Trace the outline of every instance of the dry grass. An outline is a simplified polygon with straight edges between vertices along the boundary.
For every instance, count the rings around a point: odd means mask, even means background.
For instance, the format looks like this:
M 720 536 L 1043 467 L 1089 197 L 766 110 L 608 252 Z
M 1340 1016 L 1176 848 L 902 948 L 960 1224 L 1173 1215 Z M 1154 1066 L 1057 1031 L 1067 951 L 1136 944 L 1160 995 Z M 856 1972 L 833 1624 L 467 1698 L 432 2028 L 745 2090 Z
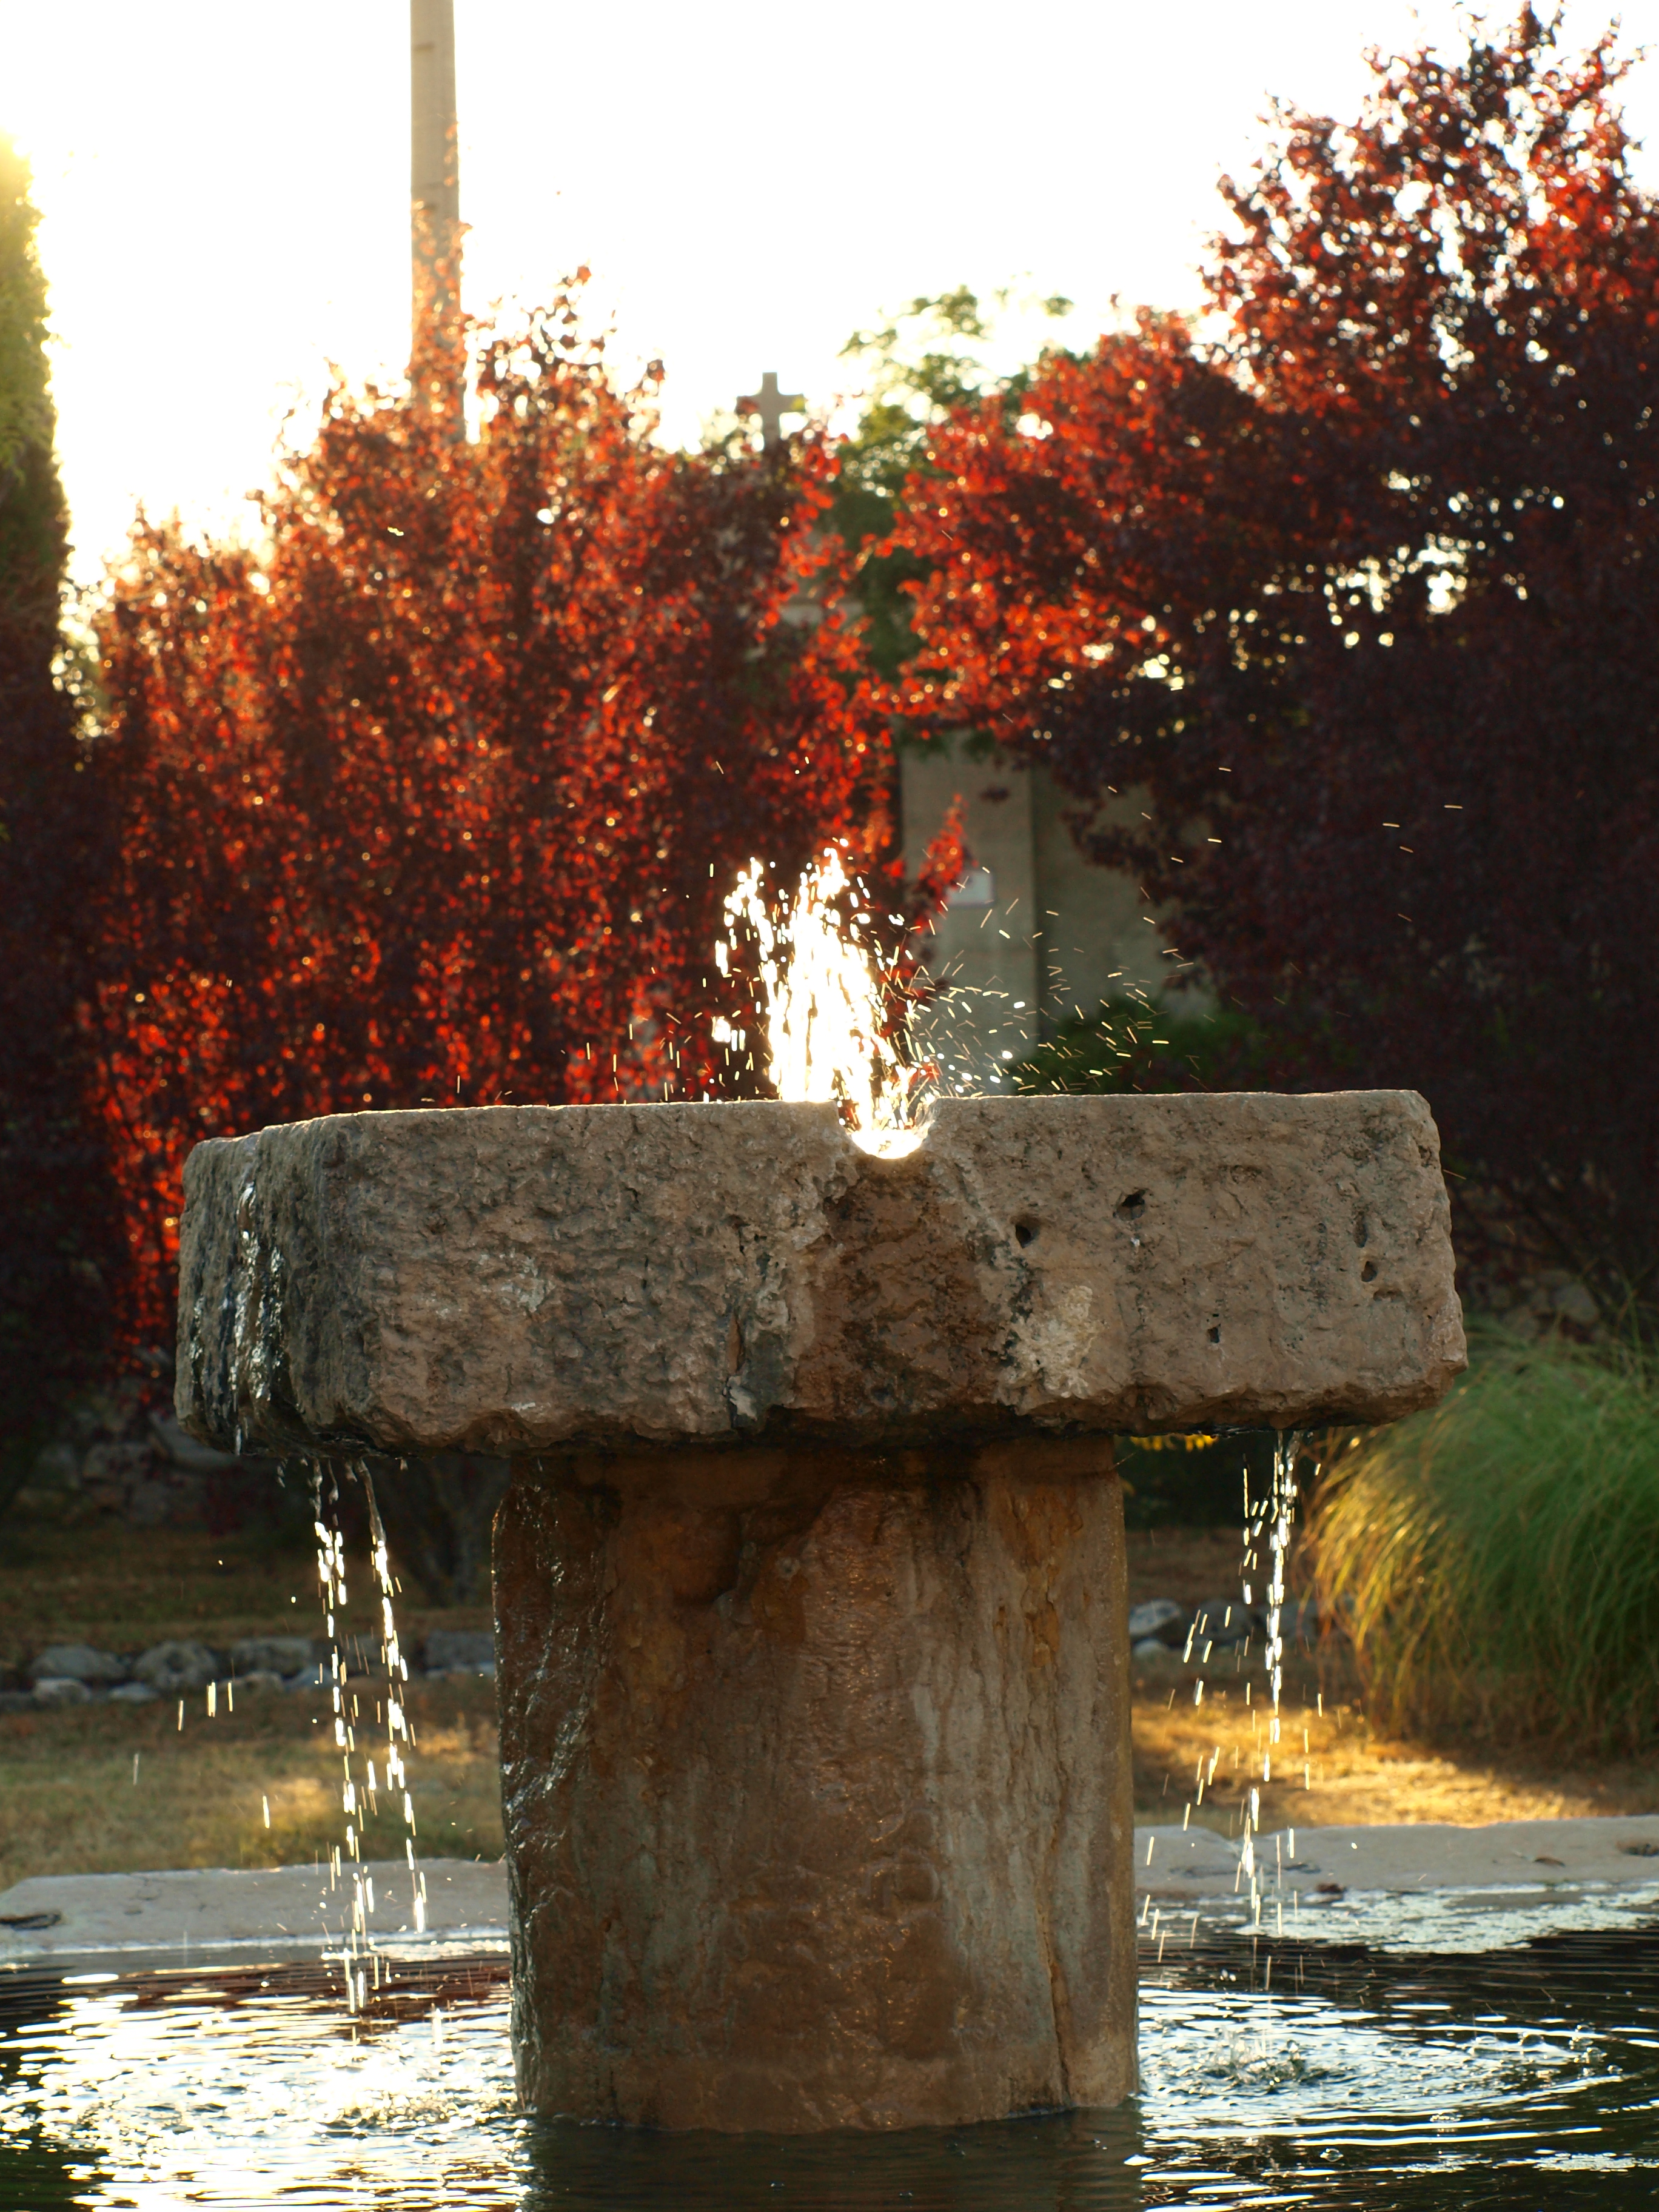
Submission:
M 1378 1728 L 1367 1717 L 1351 1651 L 1341 1643 L 1291 1655 L 1285 1668 L 1278 1753 L 1268 1743 L 1266 1686 L 1258 1662 L 1246 1674 L 1219 1664 L 1208 1670 L 1203 1701 L 1194 1705 L 1192 1686 L 1136 1680 L 1133 1727 L 1136 1818 L 1141 1821 L 1177 1820 L 1194 1796 L 1200 1762 L 1215 1772 L 1192 1817 L 1224 1832 L 1237 1833 L 1249 1790 L 1258 1788 L 1263 1827 L 1439 1821 L 1467 1826 L 1507 1819 L 1659 1813 L 1659 1765 L 1650 1759 L 1598 1757 L 1591 1747 L 1494 1754 L 1489 1747 L 1430 1744 Z M 1238 1589 L 1243 1535 L 1237 1531 L 1168 1528 L 1129 1534 L 1131 1602 L 1163 1595 L 1190 1606 Z M 1292 1592 L 1309 1589 L 1312 1575 L 1296 1546 L 1286 1579 Z M 1272 1779 L 1262 1782 L 1263 1754 L 1271 1756 Z
M 1189 1691 L 1139 1686 L 1133 1710 L 1135 1816 L 1140 1821 L 1178 1820 L 1194 1794 L 1200 1760 L 1206 1776 L 1218 1751 L 1214 1776 L 1191 1817 L 1199 1824 L 1236 1835 L 1250 1787 L 1261 1790 L 1261 1825 L 1268 1831 L 1285 1826 L 1434 1821 L 1474 1826 L 1494 1820 L 1584 1814 L 1631 1814 L 1659 1813 L 1659 1771 L 1651 1760 L 1584 1761 L 1455 1754 L 1374 1730 L 1352 1698 L 1351 1674 L 1332 1667 L 1326 1678 L 1344 1684 L 1343 1693 L 1328 1691 L 1321 1714 L 1318 1671 L 1311 1665 L 1288 1670 L 1281 1711 L 1281 1741 L 1275 1753 L 1269 1745 L 1259 1677 L 1247 1706 L 1241 1685 L 1211 1681 L 1199 1706 Z M 1264 1753 L 1271 1758 L 1272 1780 L 1261 1781 Z
M 325 1693 L 244 1693 L 231 1713 L 222 1692 L 216 1717 L 207 1717 L 202 1696 L 186 1699 L 182 1731 L 174 1702 L 128 1709 L 103 1705 L 0 1717 L 0 1887 L 34 1875 L 210 1866 L 260 1867 L 304 1863 L 343 1840 L 340 1765 Z M 409 1701 L 417 1747 L 410 1761 L 420 1850 L 432 1856 L 497 1858 L 502 1849 L 494 1684 L 485 1680 L 414 1686 Z M 386 1804 L 363 1824 L 366 1856 L 401 1857 L 404 1834 L 399 1807 Z M 358 1685 L 360 1746 L 376 1741 L 373 1690 Z M 263 1799 L 269 1798 L 271 1826 L 264 1827 Z

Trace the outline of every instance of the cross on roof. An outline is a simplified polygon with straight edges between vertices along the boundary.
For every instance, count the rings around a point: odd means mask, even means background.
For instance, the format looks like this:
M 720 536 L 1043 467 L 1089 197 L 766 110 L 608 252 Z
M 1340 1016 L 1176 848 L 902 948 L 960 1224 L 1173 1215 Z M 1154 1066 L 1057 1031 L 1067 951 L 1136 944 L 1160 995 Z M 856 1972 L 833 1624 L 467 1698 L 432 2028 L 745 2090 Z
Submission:
M 763 450 L 771 451 L 780 443 L 782 416 L 805 412 L 805 397 L 781 392 L 775 371 L 764 372 L 758 393 L 738 398 L 736 410 L 740 416 L 758 416 L 762 425 Z

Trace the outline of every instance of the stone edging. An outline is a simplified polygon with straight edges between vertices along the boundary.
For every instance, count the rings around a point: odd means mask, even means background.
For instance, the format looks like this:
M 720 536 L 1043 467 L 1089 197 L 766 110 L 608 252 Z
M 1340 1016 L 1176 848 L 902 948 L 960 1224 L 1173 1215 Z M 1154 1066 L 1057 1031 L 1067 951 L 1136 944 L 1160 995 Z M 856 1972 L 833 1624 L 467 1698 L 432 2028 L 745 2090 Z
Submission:
M 0 1714 L 99 1702 L 135 1705 L 202 1692 L 215 1685 L 228 1685 L 231 1706 L 235 1693 L 330 1687 L 335 1680 L 373 1679 L 384 1673 L 376 1647 L 356 1636 L 345 1638 L 337 1650 L 325 1638 L 293 1635 L 244 1638 L 223 1651 L 191 1639 L 168 1639 L 136 1653 L 115 1654 L 83 1644 L 51 1644 L 34 1655 L 23 1669 L 28 1687 L 0 1690 Z M 421 1652 L 426 1680 L 495 1674 L 493 1632 L 435 1629 L 423 1638 Z

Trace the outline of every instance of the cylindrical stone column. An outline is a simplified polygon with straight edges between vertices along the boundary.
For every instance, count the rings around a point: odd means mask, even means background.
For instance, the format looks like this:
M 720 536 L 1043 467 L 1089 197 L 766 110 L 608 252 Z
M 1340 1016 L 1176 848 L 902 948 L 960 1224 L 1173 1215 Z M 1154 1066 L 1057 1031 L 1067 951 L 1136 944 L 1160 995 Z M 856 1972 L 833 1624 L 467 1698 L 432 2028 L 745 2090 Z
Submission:
M 522 2098 L 540 2112 L 684 2128 L 792 2131 L 963 2123 L 1049 2107 L 1115 2103 L 1134 2087 L 1134 1954 L 1126 1584 L 1121 1491 L 1104 1437 L 867 1451 L 812 1446 L 583 1455 L 520 1462 L 495 1524 L 495 1559 L 505 1814 L 513 1912 L 514 2054 Z

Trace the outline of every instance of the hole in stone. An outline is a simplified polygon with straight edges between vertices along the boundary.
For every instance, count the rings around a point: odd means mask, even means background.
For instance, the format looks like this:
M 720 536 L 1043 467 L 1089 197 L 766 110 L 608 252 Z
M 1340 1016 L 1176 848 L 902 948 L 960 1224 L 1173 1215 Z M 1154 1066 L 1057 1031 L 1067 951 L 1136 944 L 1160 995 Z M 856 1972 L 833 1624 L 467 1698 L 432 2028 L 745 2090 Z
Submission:
M 1018 1243 L 1022 1248 L 1029 1247 L 1038 1237 L 1040 1224 L 1032 1219 L 1022 1219 L 1015 1223 L 1015 1234 Z
M 1138 1224 L 1144 1217 L 1146 1208 L 1146 1194 L 1143 1189 L 1129 1193 L 1121 1200 L 1115 1211 L 1119 1218 L 1127 1222 Z
M 1219 1346 L 1221 1340 L 1221 1332 L 1218 1325 L 1212 1325 L 1207 1333 L 1209 1343 L 1213 1346 Z
M 1361 1272 L 1361 1280 L 1364 1283 L 1370 1283 L 1375 1280 L 1378 1273 L 1376 1263 L 1369 1261 L 1364 1263 Z
M 1363 1248 L 1368 1242 L 1369 1232 L 1367 1218 L 1363 1213 L 1358 1213 L 1354 1219 L 1352 1232 L 1356 1245 Z

